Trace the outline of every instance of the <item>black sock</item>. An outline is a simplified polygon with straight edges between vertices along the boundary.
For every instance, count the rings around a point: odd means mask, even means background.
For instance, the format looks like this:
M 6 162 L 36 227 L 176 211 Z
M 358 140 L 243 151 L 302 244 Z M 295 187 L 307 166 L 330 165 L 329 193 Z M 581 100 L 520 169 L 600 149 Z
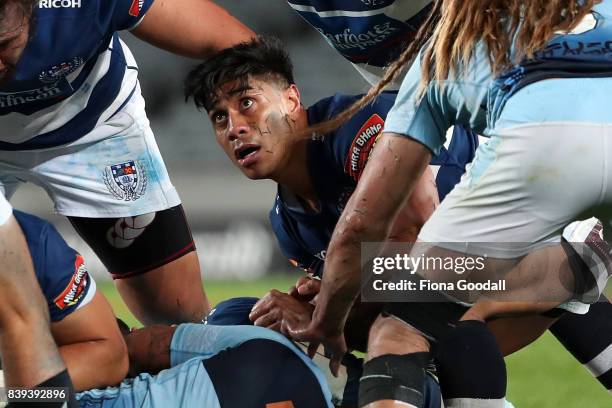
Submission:
M 568 313 L 559 319 L 550 329 L 552 333 L 577 360 L 588 369 L 607 390 L 612 390 L 612 304 L 603 297 L 601 301 L 591 305 L 589 312 L 585 315 L 580 315 Z
M 449 407 L 474 400 L 470 405 L 479 406 L 496 406 L 503 403 L 505 397 L 507 377 L 505 363 L 494 336 L 483 322 L 475 321 L 459 321 L 456 326 L 440 339 L 435 356 L 438 375 L 445 406 Z

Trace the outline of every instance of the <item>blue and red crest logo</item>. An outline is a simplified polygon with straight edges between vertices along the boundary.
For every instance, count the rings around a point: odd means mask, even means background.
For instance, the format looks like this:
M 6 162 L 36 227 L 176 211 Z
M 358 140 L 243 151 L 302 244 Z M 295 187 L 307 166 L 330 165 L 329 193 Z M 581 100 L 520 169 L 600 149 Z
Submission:
M 83 63 L 83 59 L 79 57 L 74 57 L 71 61 L 58 64 L 53 66 L 49 69 L 42 72 L 39 76 L 40 80 L 45 83 L 52 83 L 56 82 L 60 79 L 76 71 Z
M 103 175 L 104 181 L 110 193 L 119 200 L 132 201 L 136 200 L 144 194 L 147 183 L 147 176 L 143 165 L 137 161 L 128 161 L 121 163 L 107 166 Z

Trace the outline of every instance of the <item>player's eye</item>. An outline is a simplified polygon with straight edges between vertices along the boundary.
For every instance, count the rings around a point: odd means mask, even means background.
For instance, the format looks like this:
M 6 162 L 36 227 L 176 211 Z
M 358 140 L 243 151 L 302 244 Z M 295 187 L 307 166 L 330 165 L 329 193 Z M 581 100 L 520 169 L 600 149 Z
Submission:
M 212 120 L 215 125 L 218 125 L 223 123 L 226 121 L 227 115 L 224 113 L 220 112 L 216 112 L 211 115 L 212 116 Z
M 250 108 L 253 104 L 254 103 L 252 99 L 248 98 L 244 98 L 240 101 L 240 105 L 241 109 L 246 109 Z

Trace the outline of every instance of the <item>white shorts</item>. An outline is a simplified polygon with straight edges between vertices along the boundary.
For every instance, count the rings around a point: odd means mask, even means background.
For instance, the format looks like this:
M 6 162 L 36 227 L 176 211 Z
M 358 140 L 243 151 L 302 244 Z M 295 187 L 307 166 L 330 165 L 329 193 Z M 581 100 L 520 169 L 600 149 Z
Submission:
M 612 164 L 612 125 L 576 122 L 558 123 L 551 122 L 518 126 L 504 129 L 498 129 L 488 142 L 479 146 L 476 157 L 459 184 L 449 193 L 420 232 L 419 240 L 436 244 L 447 249 L 505 259 L 518 258 L 549 242 L 559 242 L 564 228 L 573 221 L 595 216 L 609 227 L 612 213 L 612 179 L 610 171 Z M 597 281 L 607 277 L 594 276 Z
M 9 199 L 22 182 L 31 182 L 42 187 L 54 202 L 56 212 L 66 216 L 97 218 L 108 218 L 134 216 L 166 209 L 180 204 L 180 199 L 169 177 L 146 116 L 144 100 L 138 86 L 130 99 L 119 112 L 73 143 L 45 149 L 21 151 L 0 151 L 0 187 Z

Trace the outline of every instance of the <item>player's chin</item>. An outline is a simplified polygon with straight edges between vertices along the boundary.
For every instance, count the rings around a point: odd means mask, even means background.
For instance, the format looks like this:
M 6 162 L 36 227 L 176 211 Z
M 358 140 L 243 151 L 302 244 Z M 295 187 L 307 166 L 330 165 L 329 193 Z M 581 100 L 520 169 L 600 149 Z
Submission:
M 241 168 L 243 174 L 248 178 L 252 180 L 259 180 L 266 179 L 270 178 L 268 173 L 255 168 Z

